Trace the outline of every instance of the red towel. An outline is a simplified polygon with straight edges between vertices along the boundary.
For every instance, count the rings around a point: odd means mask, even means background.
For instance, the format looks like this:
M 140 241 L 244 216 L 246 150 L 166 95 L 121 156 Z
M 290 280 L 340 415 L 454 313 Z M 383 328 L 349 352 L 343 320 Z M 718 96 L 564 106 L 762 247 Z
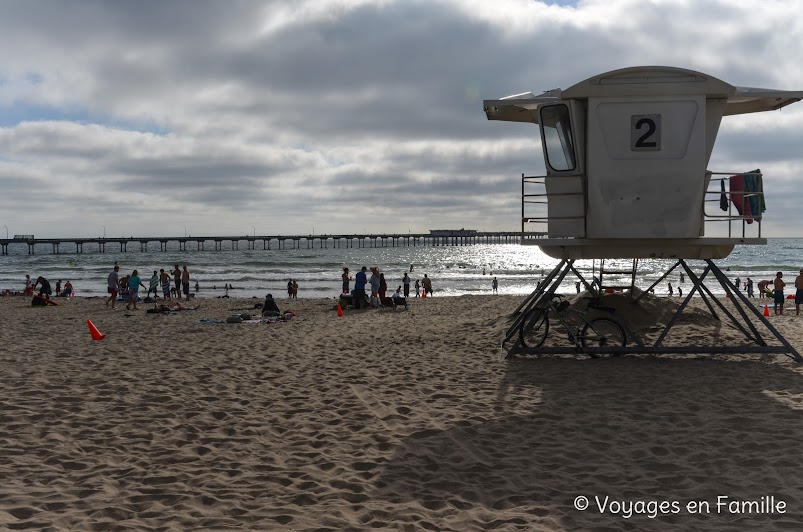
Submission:
M 730 191 L 730 198 L 740 215 L 746 216 L 745 220 L 749 224 L 753 224 L 752 214 L 749 200 L 745 200 L 744 195 L 744 175 L 735 175 L 730 177 L 729 181 Z

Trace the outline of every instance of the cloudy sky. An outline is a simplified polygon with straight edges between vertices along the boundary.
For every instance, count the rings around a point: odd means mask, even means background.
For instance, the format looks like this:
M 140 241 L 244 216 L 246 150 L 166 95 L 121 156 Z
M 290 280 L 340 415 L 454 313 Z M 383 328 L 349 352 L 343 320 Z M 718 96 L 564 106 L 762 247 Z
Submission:
M 516 231 L 520 223 L 520 175 L 545 172 L 536 125 L 486 121 L 481 100 L 568 86 L 596 74 L 633 65 L 665 65 L 699 70 L 735 85 L 803 90 L 803 21 L 798 0 L 588 0 L 553 2 L 526 0 L 143 0 L 120 2 L 97 0 L 0 0 L 0 222 L 10 233 L 43 236 L 144 236 L 339 233 L 397 231 L 423 232 L 434 227 Z M 724 118 L 710 167 L 714 171 L 744 171 L 760 167 L 766 175 L 767 209 L 764 236 L 802 236 L 803 101 L 776 112 Z

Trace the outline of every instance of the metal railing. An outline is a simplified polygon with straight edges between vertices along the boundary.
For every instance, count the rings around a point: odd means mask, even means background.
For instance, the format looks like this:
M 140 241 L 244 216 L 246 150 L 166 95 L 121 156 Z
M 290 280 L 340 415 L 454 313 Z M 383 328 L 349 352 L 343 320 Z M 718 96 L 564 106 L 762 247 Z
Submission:
M 762 174 L 758 172 L 707 172 L 706 177 L 710 179 L 705 194 L 703 208 L 704 222 L 728 222 L 728 237 L 733 237 L 733 222 L 741 222 L 741 237 L 746 238 L 748 226 L 755 220 L 757 237 L 761 238 L 762 207 L 764 203 L 764 196 L 762 182 Z M 745 177 L 753 177 L 758 183 L 758 190 L 745 191 L 744 185 L 741 191 L 731 191 L 732 182 L 730 178 L 741 176 L 744 184 Z M 721 205 L 723 198 L 728 204 L 727 214 L 713 214 L 706 212 L 706 204 L 713 203 Z M 738 212 L 734 213 L 735 203 L 739 203 L 743 205 L 759 204 L 759 213 L 754 213 L 748 214 L 744 214 L 745 210 L 742 206 L 742 213 Z M 722 185 L 727 179 L 728 183 L 723 191 Z M 717 183 L 713 190 L 710 189 L 711 183 Z M 714 176 L 728 176 L 726 177 L 712 177 Z M 710 200 L 710 196 L 716 196 Z
M 749 226 L 754 225 L 757 238 L 761 238 L 761 230 L 762 212 L 755 213 L 745 214 L 744 207 L 741 214 L 736 208 L 734 201 L 755 205 L 755 198 L 762 207 L 764 194 L 761 186 L 762 174 L 758 172 L 706 172 L 707 187 L 703 196 L 703 223 L 728 222 L 728 238 L 734 237 L 734 223 L 741 223 L 741 238 L 747 238 Z M 550 220 L 581 219 L 584 229 L 586 225 L 585 214 L 578 216 L 549 216 L 547 206 L 550 198 L 561 196 L 582 196 L 584 205 L 587 204 L 584 192 L 546 193 L 546 176 L 526 176 L 522 173 L 522 202 L 521 206 L 522 238 L 528 238 L 527 224 L 547 224 L 547 233 Z M 742 175 L 743 183 L 745 176 L 753 177 L 759 184 L 759 190 L 743 191 L 731 191 L 730 178 Z M 705 207 L 710 203 L 721 204 L 723 195 L 727 201 L 728 208 L 726 214 L 708 213 Z M 584 180 L 586 176 L 566 176 L 558 179 L 579 179 Z M 723 192 L 720 183 L 728 181 Z M 539 187 L 538 192 L 532 192 L 533 187 Z M 585 192 L 585 185 L 580 188 Z M 713 182 L 715 189 L 710 188 Z
M 521 209 L 522 217 L 522 237 L 525 238 L 528 232 L 524 230 L 527 223 L 543 224 L 547 224 L 547 229 L 550 220 L 582 220 L 583 229 L 585 226 L 585 192 L 576 192 L 556 193 L 548 194 L 546 191 L 546 180 L 548 176 L 526 176 L 522 173 L 522 205 Z M 575 197 L 582 197 L 584 206 L 582 215 L 554 216 L 549 216 L 547 211 L 548 199 L 551 197 L 560 197 L 558 196 Z M 544 211 L 542 215 L 535 215 L 527 216 L 527 205 L 544 205 L 540 210 Z M 527 191 L 528 185 L 530 189 L 535 185 L 543 188 L 543 192 L 533 193 Z M 581 179 L 581 184 L 585 176 L 564 176 L 559 179 Z M 584 191 L 585 187 L 581 185 L 581 189 Z

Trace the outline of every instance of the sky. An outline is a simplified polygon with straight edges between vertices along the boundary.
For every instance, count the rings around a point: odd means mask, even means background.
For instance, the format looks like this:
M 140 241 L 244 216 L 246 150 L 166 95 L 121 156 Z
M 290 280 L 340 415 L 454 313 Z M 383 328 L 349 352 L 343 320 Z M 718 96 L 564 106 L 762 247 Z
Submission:
M 545 172 L 537 125 L 487 121 L 481 100 L 570 86 L 599 73 L 630 66 L 663 65 L 699 70 L 737 86 L 803 90 L 803 24 L 797 0 L 587 0 L 552 2 L 525 0 L 139 0 L 131 3 L 94 0 L 0 0 L 0 231 L 46 237 L 321 234 L 426 232 L 430 229 L 462 228 L 490 231 L 517 231 L 521 224 L 521 174 L 540 175 Z M 764 172 L 767 209 L 762 236 L 803 236 L 800 177 L 803 172 L 803 105 L 803 101 L 778 111 L 724 118 L 708 169 L 734 173 L 759 168 Z

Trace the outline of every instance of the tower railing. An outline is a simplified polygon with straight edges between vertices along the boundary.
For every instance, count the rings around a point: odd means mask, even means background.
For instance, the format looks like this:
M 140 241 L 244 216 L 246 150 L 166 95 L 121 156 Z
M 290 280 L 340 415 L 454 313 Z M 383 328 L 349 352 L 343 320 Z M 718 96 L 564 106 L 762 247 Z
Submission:
M 762 238 L 761 225 L 762 215 L 760 211 L 764 204 L 764 195 L 763 188 L 759 186 L 757 190 L 732 190 L 734 182 L 730 178 L 741 177 L 743 183 L 746 177 L 750 177 L 760 183 L 763 175 L 759 172 L 709 172 L 704 177 L 706 188 L 703 198 L 703 217 L 704 229 L 706 224 L 727 222 L 728 227 L 727 237 L 732 238 Z M 583 196 L 583 205 L 587 205 L 584 192 L 547 193 L 546 188 L 547 175 L 527 176 L 522 174 L 521 230 L 523 240 L 532 238 L 530 234 L 547 231 L 551 220 L 582 220 L 582 226 L 586 226 L 585 215 L 550 216 L 548 208 L 550 198 L 556 198 L 560 196 Z M 748 204 L 759 205 L 759 212 L 754 214 L 752 207 L 748 215 L 743 206 L 741 214 L 735 204 L 743 205 Z M 712 204 L 722 205 L 727 202 L 727 210 L 720 213 L 713 209 Z M 584 180 L 586 176 L 566 176 L 558 179 L 579 179 Z M 578 188 L 585 190 L 584 186 Z

